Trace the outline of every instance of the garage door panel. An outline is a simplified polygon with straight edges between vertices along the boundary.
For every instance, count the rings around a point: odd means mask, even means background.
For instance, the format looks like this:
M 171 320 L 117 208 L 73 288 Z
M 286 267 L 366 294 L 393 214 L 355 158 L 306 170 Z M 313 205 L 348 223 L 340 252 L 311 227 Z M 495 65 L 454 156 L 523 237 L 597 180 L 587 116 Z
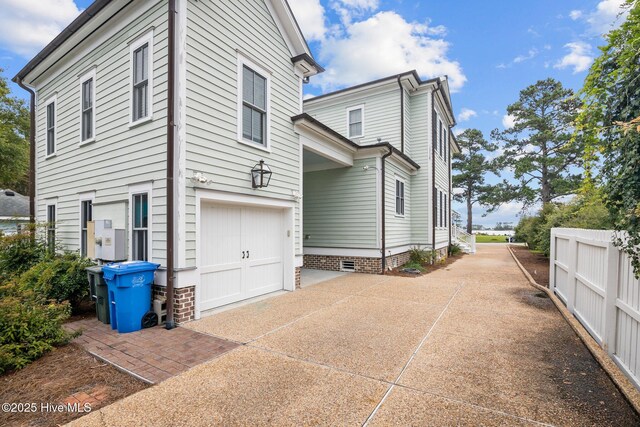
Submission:
M 233 207 L 210 205 L 204 205 L 201 214 L 202 219 L 201 240 L 201 264 L 205 266 L 214 264 L 219 265 L 234 263 L 240 261 L 242 249 L 241 226 L 241 208 Z
M 201 275 L 201 309 L 206 310 L 210 309 L 234 302 L 242 298 L 242 291 L 241 287 L 242 279 L 242 267 L 234 269 L 209 273 L 205 273 Z
M 273 262 L 254 266 L 247 270 L 246 285 L 246 290 L 248 297 L 252 297 L 266 293 L 276 291 L 282 289 L 282 266 L 281 262 Z
M 283 289 L 284 276 L 283 271 L 284 237 L 284 210 L 280 209 L 218 205 L 204 203 L 201 207 L 201 228 L 200 241 L 201 252 L 199 271 L 201 276 L 200 309 L 206 310 Z

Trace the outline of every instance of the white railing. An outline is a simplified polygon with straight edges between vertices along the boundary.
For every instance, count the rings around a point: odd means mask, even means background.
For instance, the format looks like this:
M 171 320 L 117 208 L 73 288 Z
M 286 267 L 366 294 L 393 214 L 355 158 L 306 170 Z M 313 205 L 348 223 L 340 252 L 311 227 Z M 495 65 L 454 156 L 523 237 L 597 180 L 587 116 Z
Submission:
M 583 325 L 627 375 L 640 390 L 640 281 L 635 278 L 629 257 L 612 244 L 613 231 L 574 229 L 554 228 L 551 232 L 550 271 L 550 288 L 566 305 L 568 309 Z
M 476 253 L 476 235 L 468 233 L 461 228 L 454 224 L 452 224 L 452 238 L 463 245 L 467 247 L 469 253 Z

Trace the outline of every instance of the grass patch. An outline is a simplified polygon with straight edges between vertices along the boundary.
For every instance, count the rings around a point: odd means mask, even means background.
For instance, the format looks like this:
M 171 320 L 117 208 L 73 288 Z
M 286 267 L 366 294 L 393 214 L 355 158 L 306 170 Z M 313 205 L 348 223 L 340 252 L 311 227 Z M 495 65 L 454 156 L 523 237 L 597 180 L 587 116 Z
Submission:
M 476 243 L 507 243 L 507 236 L 501 235 L 497 236 L 491 235 L 478 235 L 477 233 L 476 238 Z

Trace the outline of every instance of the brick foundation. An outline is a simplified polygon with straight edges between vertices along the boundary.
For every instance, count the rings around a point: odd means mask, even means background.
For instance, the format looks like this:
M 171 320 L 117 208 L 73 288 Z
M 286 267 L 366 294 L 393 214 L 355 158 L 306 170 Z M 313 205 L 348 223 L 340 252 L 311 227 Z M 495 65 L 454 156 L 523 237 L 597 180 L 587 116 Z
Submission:
M 174 300 L 173 302 L 174 318 L 175 323 L 182 323 L 195 319 L 195 286 L 190 286 L 188 287 L 174 289 Z M 166 287 L 154 285 L 152 297 L 154 299 L 166 299 Z
M 301 287 L 301 267 L 295 267 L 295 289 L 300 289 Z
M 381 258 L 359 257 L 331 256 L 323 255 L 304 255 L 304 260 L 303 264 L 304 268 L 333 271 L 341 271 L 341 261 L 345 260 L 354 261 L 355 267 L 355 272 L 373 274 L 379 274 L 381 270 Z
M 389 256 L 386 257 L 386 264 L 387 268 L 394 268 L 399 267 L 409 262 L 410 256 L 410 251 L 405 252 Z
M 304 255 L 304 268 L 333 271 L 341 271 L 340 265 L 342 260 L 354 261 L 355 267 L 355 272 L 359 273 L 376 274 L 380 274 L 382 269 L 381 262 L 381 258 L 367 257 L 334 256 L 326 255 Z M 410 257 L 409 251 L 397 254 L 386 257 L 386 266 L 393 268 L 398 267 L 408 262 Z

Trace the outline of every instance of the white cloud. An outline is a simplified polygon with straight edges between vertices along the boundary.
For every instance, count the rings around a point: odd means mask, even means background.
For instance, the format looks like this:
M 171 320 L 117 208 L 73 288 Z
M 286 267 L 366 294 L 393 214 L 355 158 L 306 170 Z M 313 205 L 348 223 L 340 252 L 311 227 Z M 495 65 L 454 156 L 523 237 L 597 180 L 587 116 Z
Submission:
M 2 12 L 0 16 L 0 44 L 6 49 L 27 58 L 32 57 L 57 35 L 81 12 L 76 5 L 73 0 L 48 0 L 45 6 L 41 0 L 1 0 L 0 5 Z
M 296 19 L 306 39 L 310 41 L 319 40 L 323 39 L 326 33 L 325 18 L 325 11 L 319 0 L 291 0 L 289 3 Z
M 527 61 L 536 57 L 539 51 L 535 48 L 530 48 L 526 55 L 520 55 L 515 58 L 514 58 L 513 62 L 515 63 L 519 63 Z
M 502 119 L 502 123 L 504 128 L 507 129 L 513 128 L 515 125 L 515 116 L 509 114 L 505 114 Z
M 461 122 L 467 121 L 474 117 L 478 116 L 477 112 L 471 109 L 465 108 L 463 108 L 458 116 L 458 121 Z
M 412 69 L 416 69 L 420 75 L 427 77 L 448 75 L 450 87 L 453 92 L 459 90 L 467 80 L 459 63 L 451 60 L 447 56 L 449 45 L 444 39 L 433 37 L 434 28 L 427 23 L 409 22 L 395 12 L 384 11 L 377 13 L 365 20 L 346 25 L 343 33 L 328 37 L 321 44 L 319 57 L 326 65 L 326 71 L 318 77 L 314 83 L 321 85 L 324 90 L 331 90 L 341 86 L 360 83 Z
M 571 67 L 574 74 L 587 70 L 590 66 L 594 59 L 591 45 L 581 41 L 577 41 L 564 45 L 570 51 L 563 58 L 554 65 L 554 68 L 563 69 Z
M 569 13 L 569 17 L 574 21 L 579 19 L 583 16 L 583 12 L 580 10 L 573 10 Z
M 595 11 L 591 12 L 586 19 L 593 32 L 597 34 L 604 34 L 617 27 L 625 20 L 628 13 L 628 8 L 621 7 L 625 4 L 625 0 L 603 0 L 598 3 Z
M 460 135 L 466 131 L 468 129 L 466 128 L 462 128 L 456 127 L 453 131 L 453 132 L 456 137 Z

